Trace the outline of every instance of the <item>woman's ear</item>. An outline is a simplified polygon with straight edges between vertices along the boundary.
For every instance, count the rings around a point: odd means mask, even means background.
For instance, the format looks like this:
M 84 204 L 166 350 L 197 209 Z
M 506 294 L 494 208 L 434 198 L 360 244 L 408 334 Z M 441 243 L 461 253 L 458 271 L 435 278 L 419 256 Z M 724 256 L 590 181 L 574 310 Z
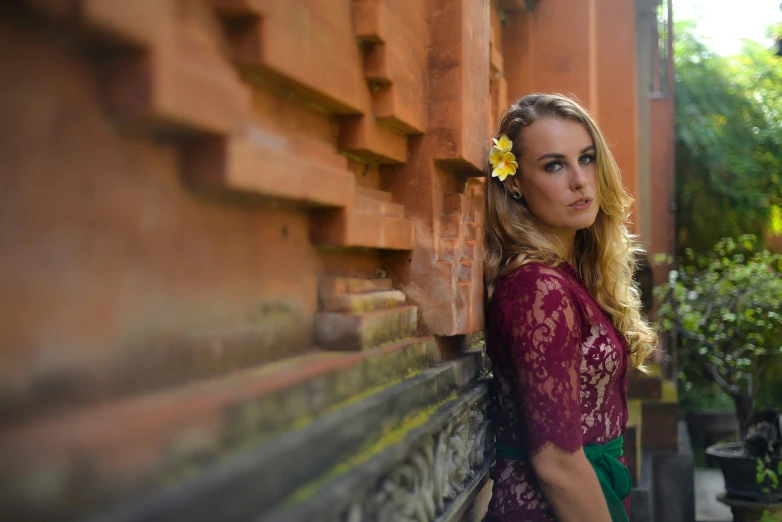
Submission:
M 514 199 L 518 201 L 522 201 L 523 195 L 521 189 L 521 185 L 517 175 L 509 177 L 502 183 L 505 189 L 510 195 Z

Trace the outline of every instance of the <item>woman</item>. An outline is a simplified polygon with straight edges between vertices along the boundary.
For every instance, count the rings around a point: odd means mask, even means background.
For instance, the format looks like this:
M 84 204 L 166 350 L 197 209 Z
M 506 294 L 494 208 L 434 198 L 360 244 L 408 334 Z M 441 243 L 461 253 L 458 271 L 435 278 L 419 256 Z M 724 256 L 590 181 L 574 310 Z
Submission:
M 641 317 L 639 293 L 632 282 L 635 249 L 624 223 L 633 201 L 622 185 L 620 173 L 602 134 L 585 109 L 564 96 L 534 94 L 518 100 L 505 114 L 492 150 L 485 188 L 485 275 L 487 294 L 486 339 L 493 370 L 491 411 L 498 458 L 492 470 L 493 494 L 485 521 L 515 521 L 602 522 L 628 519 L 630 477 L 620 452 L 627 421 L 625 386 L 627 366 L 639 367 L 656 345 L 656 334 Z

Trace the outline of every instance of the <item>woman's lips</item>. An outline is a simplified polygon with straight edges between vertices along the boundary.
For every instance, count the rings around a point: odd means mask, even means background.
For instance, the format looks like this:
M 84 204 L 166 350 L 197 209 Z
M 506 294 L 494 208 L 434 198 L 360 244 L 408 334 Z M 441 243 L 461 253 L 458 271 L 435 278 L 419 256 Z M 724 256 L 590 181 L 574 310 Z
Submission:
M 582 198 L 567 206 L 572 209 L 579 211 L 588 209 L 592 203 L 592 198 Z

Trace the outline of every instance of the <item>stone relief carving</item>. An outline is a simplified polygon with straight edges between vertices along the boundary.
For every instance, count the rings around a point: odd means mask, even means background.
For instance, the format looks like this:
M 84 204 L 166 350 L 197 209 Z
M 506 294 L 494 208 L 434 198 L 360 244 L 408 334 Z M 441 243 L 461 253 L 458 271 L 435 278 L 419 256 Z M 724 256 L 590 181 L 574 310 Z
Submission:
M 489 439 L 489 423 L 486 412 L 488 401 L 484 398 L 458 414 L 438 433 L 425 439 L 418 447 L 413 450 L 404 462 L 395 468 L 380 481 L 374 493 L 353 504 L 338 520 L 342 522 L 431 522 L 444 511 L 450 501 L 459 495 L 475 475 L 475 471 L 483 465 Z

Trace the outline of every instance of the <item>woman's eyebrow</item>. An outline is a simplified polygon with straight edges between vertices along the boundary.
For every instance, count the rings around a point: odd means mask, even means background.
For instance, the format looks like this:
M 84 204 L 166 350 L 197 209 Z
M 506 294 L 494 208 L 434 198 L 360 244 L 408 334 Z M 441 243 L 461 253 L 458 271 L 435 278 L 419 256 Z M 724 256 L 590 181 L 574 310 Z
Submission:
M 548 153 L 540 156 L 536 161 L 540 161 L 540 160 L 549 158 L 560 159 L 565 158 L 565 155 L 557 153 Z M 583 154 L 591 150 L 593 151 L 596 150 L 594 145 L 589 145 L 580 151 L 579 155 Z

